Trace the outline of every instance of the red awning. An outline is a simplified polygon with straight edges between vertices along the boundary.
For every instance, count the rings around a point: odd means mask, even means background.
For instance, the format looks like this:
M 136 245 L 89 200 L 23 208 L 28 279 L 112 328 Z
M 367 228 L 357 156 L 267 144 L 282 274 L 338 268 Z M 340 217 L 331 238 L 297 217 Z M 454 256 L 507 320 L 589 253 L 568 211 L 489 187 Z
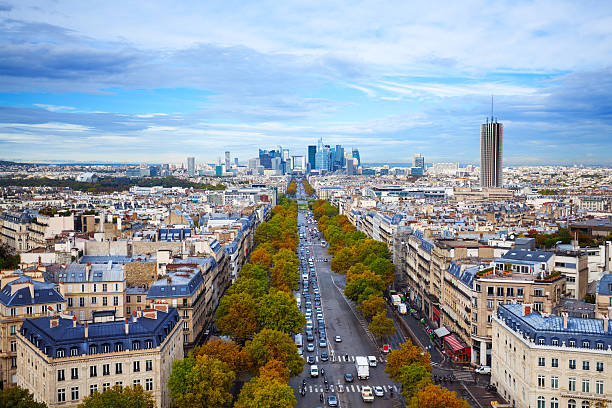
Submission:
M 453 336 L 455 335 L 449 335 L 444 337 L 444 341 L 449 345 L 454 352 L 457 352 L 464 349 L 465 347 L 461 345 L 461 343 Z

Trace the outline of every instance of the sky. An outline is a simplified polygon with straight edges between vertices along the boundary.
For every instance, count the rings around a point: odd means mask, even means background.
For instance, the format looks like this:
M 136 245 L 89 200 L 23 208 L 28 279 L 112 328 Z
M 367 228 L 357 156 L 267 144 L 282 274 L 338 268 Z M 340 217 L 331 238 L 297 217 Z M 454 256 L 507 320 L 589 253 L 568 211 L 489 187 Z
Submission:
M 291 154 L 304 155 L 308 146 L 321 138 L 327 144 L 359 149 L 363 162 L 409 162 L 413 153 L 422 153 L 428 162 L 479 163 L 479 127 L 491 113 L 491 96 L 494 100 L 494 115 L 504 126 L 504 164 L 612 164 L 612 1 L 451 1 L 445 2 L 377 1 L 231 1 L 63 1 L 0 0 L 0 159 L 26 161 L 179 163 L 194 155 L 199 162 L 214 162 L 228 150 L 243 163 L 257 155 L 257 148 L 290 148 Z

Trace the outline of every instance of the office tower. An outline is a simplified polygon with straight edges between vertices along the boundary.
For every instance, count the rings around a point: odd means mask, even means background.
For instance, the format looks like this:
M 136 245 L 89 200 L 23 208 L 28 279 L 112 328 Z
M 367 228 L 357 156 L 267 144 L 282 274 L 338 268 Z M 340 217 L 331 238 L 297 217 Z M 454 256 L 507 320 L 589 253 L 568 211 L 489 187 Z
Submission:
M 315 145 L 309 145 L 308 148 L 308 158 L 307 156 L 308 162 L 308 166 L 310 170 L 312 170 L 316 168 L 316 158 L 317 146 Z
M 229 170 L 231 166 L 230 157 L 230 153 L 229 151 L 225 151 L 225 166 L 227 170 Z
M 239 165 L 239 161 L 237 157 L 234 158 L 234 163 L 237 168 Z
M 193 176 L 195 175 L 195 158 L 193 157 L 188 157 L 187 160 L 187 169 L 188 175 Z
M 257 158 L 253 158 L 248 160 L 248 169 L 252 170 L 255 169 L 260 166 L 260 160 Z
M 491 123 L 487 118 L 486 123 L 481 125 L 480 140 L 481 157 L 480 170 L 480 181 L 481 187 L 501 187 L 503 183 L 502 174 L 503 135 L 503 124 L 497 122 L 497 118 L 491 117 Z
M 356 159 L 357 159 L 357 166 L 359 166 L 361 164 L 359 152 L 357 148 L 353 148 L 352 153 L 352 157 Z
M 343 168 L 345 163 L 344 160 L 344 148 L 340 145 L 336 145 L 334 153 L 334 169 L 339 169 Z
M 271 169 L 276 170 L 281 170 L 282 168 L 282 161 L 280 157 L 273 157 L 271 160 Z
M 329 146 L 323 146 L 319 149 L 318 149 L 315 155 L 315 169 L 319 170 L 330 171 L 330 150 Z
M 349 176 L 355 175 L 356 173 L 356 166 L 355 164 L 357 160 L 355 158 L 351 158 L 346 160 L 346 174 Z
M 297 171 L 301 171 L 305 170 L 305 157 L 300 155 L 296 155 L 291 157 L 291 170 Z
M 413 156 L 413 167 L 418 168 L 424 169 L 425 167 L 424 158 L 421 154 L 417 153 L 416 152 Z

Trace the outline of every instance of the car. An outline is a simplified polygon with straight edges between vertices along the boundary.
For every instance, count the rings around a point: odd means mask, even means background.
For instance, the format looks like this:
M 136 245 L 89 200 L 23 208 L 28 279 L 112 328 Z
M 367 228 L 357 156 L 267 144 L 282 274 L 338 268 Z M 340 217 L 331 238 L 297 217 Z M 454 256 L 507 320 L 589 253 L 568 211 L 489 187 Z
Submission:
M 319 372 L 318 367 L 317 365 L 312 365 L 310 368 L 310 376 L 314 378 L 319 376 Z
M 353 376 L 351 373 L 346 373 L 345 372 L 344 377 L 345 382 L 352 382 L 354 381 L 354 377 Z
M 307 347 L 307 351 L 309 352 L 313 352 L 315 349 L 315 347 L 313 343 L 308 343 Z
M 373 402 L 374 400 L 374 396 L 372 391 L 372 387 L 368 386 L 363 386 L 361 389 L 361 395 L 364 402 Z
M 315 363 L 315 359 L 314 356 L 308 356 L 307 359 L 308 364 L 312 364 L 311 365 Z
M 329 395 L 328 398 L 328 406 L 333 407 L 337 407 L 338 405 L 338 400 L 336 396 L 334 395 Z
M 321 361 L 328 361 L 328 356 L 327 352 L 323 351 L 320 356 Z
M 326 262 L 328 262 L 328 259 L 326 258 L 323 260 Z
M 377 361 L 375 356 L 367 356 L 368 364 L 371 367 L 376 367 L 377 365 Z
M 340 335 L 336 335 L 335 338 L 335 342 L 342 342 L 342 339 Z
M 319 347 L 324 348 L 328 347 L 327 346 L 327 343 L 325 339 L 326 338 L 321 338 L 319 342 Z
M 374 395 L 378 397 L 384 397 L 384 389 L 380 386 L 375 386 L 373 390 L 374 390 Z
M 475 372 L 478 374 L 490 374 L 491 372 L 491 367 L 489 366 L 481 366 L 477 368 L 476 367 Z
M 308 332 L 307 335 L 307 341 L 314 341 L 314 337 L 312 332 Z

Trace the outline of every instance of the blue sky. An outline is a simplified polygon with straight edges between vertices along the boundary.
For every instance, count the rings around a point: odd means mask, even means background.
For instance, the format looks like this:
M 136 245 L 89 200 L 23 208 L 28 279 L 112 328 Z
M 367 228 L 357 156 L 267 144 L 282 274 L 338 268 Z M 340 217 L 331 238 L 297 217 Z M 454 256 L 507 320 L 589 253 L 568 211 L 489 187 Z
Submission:
M 495 94 L 495 114 L 504 124 L 504 160 L 506 164 L 612 164 L 612 3 L 599 1 L 456 1 L 446 2 L 314 1 L 185 1 L 177 2 L 143 1 L 115 2 L 0 0 L 0 158 L 39 161 L 179 162 L 194 154 L 200 162 L 214 160 L 228 150 L 242 161 L 255 156 L 258 148 L 289 147 L 293 154 L 301 154 L 321 136 L 327 143 L 359 148 L 364 162 L 407 162 L 416 151 L 425 155 L 427 161 L 479 162 L 479 126 L 490 113 L 490 97 Z

